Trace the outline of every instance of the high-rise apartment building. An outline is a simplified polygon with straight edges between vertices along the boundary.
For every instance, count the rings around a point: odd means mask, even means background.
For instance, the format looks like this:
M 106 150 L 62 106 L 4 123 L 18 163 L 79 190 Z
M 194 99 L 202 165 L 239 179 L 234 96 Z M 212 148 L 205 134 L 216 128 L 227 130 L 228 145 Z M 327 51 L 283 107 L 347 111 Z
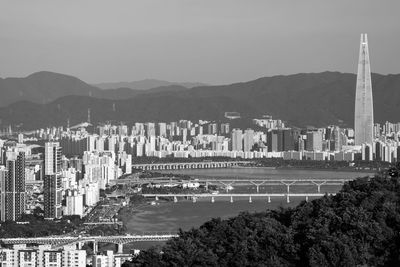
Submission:
M 373 100 L 371 79 L 371 75 L 369 55 L 368 47 L 367 34 L 361 34 L 360 51 L 359 55 L 358 68 L 356 89 L 355 108 L 355 145 L 362 145 L 363 143 L 372 144 L 373 140 L 373 128 L 374 124 L 373 111 Z
M 333 149 L 330 150 L 337 151 L 341 151 L 342 149 L 342 144 L 343 146 L 342 139 L 342 133 L 339 127 L 335 126 L 333 129 L 332 135 L 333 143 Z
M 61 172 L 61 157 L 62 155 L 61 151 L 61 147 L 58 142 L 48 142 L 46 143 L 45 144 L 45 175 L 51 175 L 56 174 Z
M 11 153 L 7 159 L 6 164 L 6 168 L 0 169 L 0 186 L 1 194 L 0 192 L 1 216 L 1 221 L 8 221 L 6 220 L 14 221 L 20 219 L 22 215 L 25 211 L 26 192 L 25 187 L 25 154 L 26 153 L 22 152 L 17 153 Z
M 315 130 L 307 132 L 306 149 L 308 151 L 322 151 L 323 149 L 322 145 L 323 135 L 322 131 L 318 130 Z
M 231 133 L 232 151 L 243 151 L 243 142 L 242 138 L 243 134 L 242 135 L 242 130 L 238 129 L 233 129 Z
M 92 262 L 93 267 L 110 267 L 121 266 L 122 262 L 120 257 L 116 257 L 116 256 L 113 251 L 108 250 L 103 254 L 101 254 L 93 255 Z
M 268 130 L 267 137 L 268 151 L 272 152 L 289 151 L 293 151 L 295 148 L 295 142 L 297 137 L 292 129 L 274 129 L 269 131 Z
M 221 135 L 225 135 L 229 134 L 230 130 L 229 123 L 221 123 L 220 126 L 220 133 Z
M 82 217 L 84 212 L 83 205 L 83 195 L 81 194 L 76 190 L 71 190 L 66 193 L 66 200 L 65 215 L 77 215 L 81 217 Z
M 44 189 L 44 216 L 49 219 L 54 218 L 60 218 L 62 210 L 61 204 L 62 198 L 62 192 L 61 169 L 61 148 L 58 142 L 49 142 L 45 144 L 45 166 Z
M 156 132 L 157 136 L 159 136 L 166 137 L 167 135 L 167 127 L 166 123 L 161 122 L 157 124 Z
M 250 152 L 253 147 L 254 143 L 254 130 L 250 129 L 246 129 L 243 136 L 243 148 L 244 152 Z
M 207 134 L 211 134 L 212 135 L 217 134 L 218 127 L 217 123 L 210 123 L 209 125 L 208 123 L 207 130 Z

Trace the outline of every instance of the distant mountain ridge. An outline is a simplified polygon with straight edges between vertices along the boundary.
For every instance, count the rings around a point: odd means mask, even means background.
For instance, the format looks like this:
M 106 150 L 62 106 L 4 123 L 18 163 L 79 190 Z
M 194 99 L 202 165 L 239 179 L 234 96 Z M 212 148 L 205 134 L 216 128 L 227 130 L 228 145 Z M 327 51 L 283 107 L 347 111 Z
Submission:
M 21 124 L 24 129 L 31 129 L 54 125 L 65 125 L 68 119 L 72 125 L 86 120 L 88 107 L 91 111 L 91 118 L 94 123 L 106 121 L 123 121 L 129 123 L 141 121 L 172 121 L 182 119 L 198 120 L 199 119 L 214 120 L 223 119 L 224 111 L 236 111 L 241 113 L 243 117 L 255 118 L 265 114 L 287 121 L 291 125 L 300 127 L 310 125 L 318 127 L 332 124 L 353 127 L 356 78 L 355 74 L 335 72 L 324 72 L 320 73 L 303 73 L 285 76 L 262 77 L 256 80 L 228 85 L 214 86 L 202 86 L 190 89 L 178 86 L 161 87 L 143 91 L 124 88 L 104 90 L 88 85 L 76 78 L 71 80 L 75 95 L 65 95 L 48 103 L 21 101 L 0 108 L 0 127 L 12 124 Z M 383 123 L 387 120 L 394 122 L 400 121 L 400 74 L 392 75 L 372 74 L 372 83 L 374 103 L 374 113 L 375 121 Z M 47 84 L 43 79 L 41 87 L 36 83 L 25 85 L 29 89 L 45 88 L 47 90 L 51 89 L 51 80 Z M 62 88 L 68 88 L 68 84 L 63 84 Z M 68 94 L 66 89 L 61 93 Z M 90 98 L 88 91 L 92 94 Z
M 73 95 L 82 96 L 89 96 L 97 98 L 114 100 L 131 98 L 141 94 L 168 91 L 178 91 L 187 90 L 187 88 L 179 85 L 174 86 L 172 85 L 157 87 L 145 90 L 134 90 L 130 88 L 123 87 L 107 90 L 103 90 L 88 84 L 75 77 L 68 75 L 45 71 L 40 71 L 23 78 L 0 78 L 0 107 L 9 105 L 18 101 L 30 101 L 35 103 L 44 104 L 51 102 L 61 97 Z
M 190 88 L 202 86 L 206 86 L 207 85 L 203 83 L 181 82 L 171 82 L 162 80 L 152 79 L 146 79 L 142 80 L 129 82 L 118 82 L 102 83 L 94 84 L 92 85 L 101 89 L 113 89 L 122 88 L 120 87 L 128 88 L 136 90 L 147 90 L 152 88 L 168 86 L 180 86 L 185 87 L 190 89 Z

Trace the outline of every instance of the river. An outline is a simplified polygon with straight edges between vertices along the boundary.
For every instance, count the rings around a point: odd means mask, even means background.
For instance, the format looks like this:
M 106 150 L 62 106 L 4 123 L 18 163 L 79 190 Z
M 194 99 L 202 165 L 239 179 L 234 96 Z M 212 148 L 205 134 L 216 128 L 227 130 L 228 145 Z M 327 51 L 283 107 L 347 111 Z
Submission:
M 172 170 L 163 170 L 162 173 L 183 174 L 195 177 L 209 177 L 216 178 L 220 177 L 229 178 L 250 178 L 273 179 L 305 179 L 309 178 L 318 179 L 347 179 L 367 176 L 373 174 L 373 173 L 346 171 L 317 170 L 306 170 L 302 169 L 298 170 L 294 169 L 279 169 L 263 167 L 244 167 L 240 168 L 232 168 L 210 169 L 194 169 Z
M 175 232 L 180 228 L 184 230 L 199 226 L 212 218 L 219 217 L 224 219 L 235 216 L 244 211 L 255 212 L 259 212 L 280 207 L 294 206 L 301 202 L 305 198 L 291 198 L 290 203 L 287 203 L 285 198 L 272 198 L 270 203 L 264 198 L 253 198 L 251 203 L 247 199 L 235 199 L 232 204 L 229 197 L 225 198 L 216 198 L 214 204 L 208 199 L 201 200 L 194 203 L 188 200 L 180 200 L 176 203 L 170 202 L 160 202 L 155 205 L 142 205 L 135 208 L 133 212 L 124 215 L 124 222 L 129 232 Z M 281 179 L 304 179 L 308 178 L 317 179 L 347 179 L 351 178 L 364 177 L 373 173 L 334 171 L 306 170 L 278 169 L 264 168 L 230 168 L 228 169 L 196 169 L 165 171 L 169 173 L 183 174 L 192 176 L 196 178 L 233 178 L 237 179 L 246 178 Z M 310 186 L 300 187 L 291 189 L 291 192 L 317 192 L 316 187 Z M 255 192 L 255 187 L 250 186 L 233 189 L 239 192 Z M 340 190 L 340 186 L 332 187 L 326 187 L 322 186 L 321 192 L 336 192 Z M 273 188 L 274 193 L 285 192 L 285 186 Z M 270 191 L 271 189 L 260 187 L 260 192 Z M 134 245 L 139 248 L 147 247 L 147 245 L 139 244 Z

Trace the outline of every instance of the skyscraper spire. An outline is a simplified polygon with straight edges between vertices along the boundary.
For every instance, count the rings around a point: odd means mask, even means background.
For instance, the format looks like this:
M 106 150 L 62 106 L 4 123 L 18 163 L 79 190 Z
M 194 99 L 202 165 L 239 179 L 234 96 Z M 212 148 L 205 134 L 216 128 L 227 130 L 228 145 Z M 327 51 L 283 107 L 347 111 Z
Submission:
M 373 99 L 372 92 L 371 75 L 368 46 L 367 34 L 361 34 L 360 48 L 358 65 L 357 82 L 356 88 L 355 109 L 355 145 L 360 145 L 364 143 L 372 144 L 373 140 Z

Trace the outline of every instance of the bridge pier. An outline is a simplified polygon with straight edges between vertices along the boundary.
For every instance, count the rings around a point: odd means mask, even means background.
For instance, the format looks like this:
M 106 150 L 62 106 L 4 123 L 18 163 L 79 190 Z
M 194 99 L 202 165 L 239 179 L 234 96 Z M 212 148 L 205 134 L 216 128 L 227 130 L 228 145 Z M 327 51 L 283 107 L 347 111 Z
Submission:
M 308 194 L 305 198 L 305 201 L 308 202 L 309 201 L 308 196 Z
M 259 187 L 265 183 L 265 181 L 263 182 L 257 183 L 253 181 L 250 181 L 250 183 L 256 186 L 256 190 L 258 194 L 259 192 Z
M 122 243 L 118 243 L 117 246 L 117 253 L 119 254 L 123 254 L 123 244 Z
M 197 202 L 197 197 L 193 196 L 192 198 L 192 202 L 195 203 Z
M 289 194 L 286 195 L 287 203 L 290 203 L 290 199 Z
M 215 198 L 213 197 L 211 197 L 211 203 L 214 203 L 215 202 Z
M 252 203 L 252 199 L 250 195 L 249 198 L 249 203 Z
M 326 184 L 326 181 L 320 182 L 319 183 L 314 181 L 311 181 L 313 184 L 317 186 L 317 190 L 319 194 L 320 192 L 320 187 L 325 184 Z
M 158 201 L 159 200 L 158 196 L 155 196 L 155 200 Z
M 280 182 L 287 187 L 287 194 L 291 193 L 290 192 L 290 186 L 296 183 L 296 181 L 294 181 L 290 183 L 286 183 L 283 181 Z
M 230 192 L 229 191 L 229 185 L 230 187 L 233 183 L 234 185 L 234 181 L 230 182 L 231 183 L 226 183 L 219 181 L 221 184 L 225 186 L 226 193 Z
M 177 197 L 175 195 L 174 197 L 174 203 L 177 203 L 178 201 Z
M 271 203 L 271 198 L 272 197 L 268 196 L 268 203 Z
M 230 203 L 233 203 L 233 196 L 231 196 L 230 199 Z

